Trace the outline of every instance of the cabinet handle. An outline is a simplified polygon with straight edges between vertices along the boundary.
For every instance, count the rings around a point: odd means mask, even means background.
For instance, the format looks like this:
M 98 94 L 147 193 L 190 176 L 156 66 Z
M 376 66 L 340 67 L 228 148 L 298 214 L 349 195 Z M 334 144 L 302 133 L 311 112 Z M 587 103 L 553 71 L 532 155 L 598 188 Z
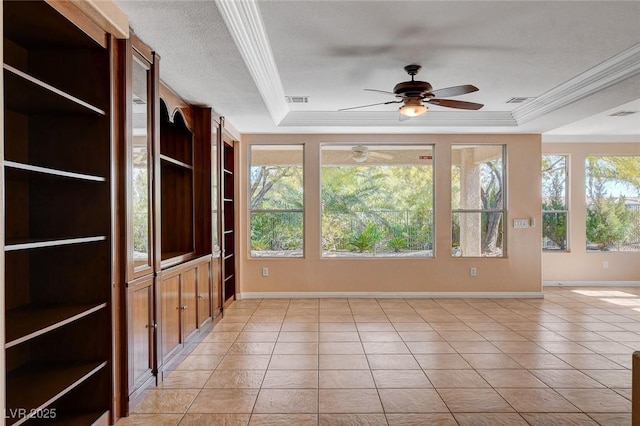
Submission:
M 157 328 L 157 324 L 154 324 L 150 325 L 148 324 L 144 327 L 149 328 L 157 329 L 155 328 Z
M 198 295 L 198 299 L 204 299 L 204 296 L 200 295 Z
M 187 305 L 185 305 L 181 307 L 182 310 L 186 310 L 187 309 Z

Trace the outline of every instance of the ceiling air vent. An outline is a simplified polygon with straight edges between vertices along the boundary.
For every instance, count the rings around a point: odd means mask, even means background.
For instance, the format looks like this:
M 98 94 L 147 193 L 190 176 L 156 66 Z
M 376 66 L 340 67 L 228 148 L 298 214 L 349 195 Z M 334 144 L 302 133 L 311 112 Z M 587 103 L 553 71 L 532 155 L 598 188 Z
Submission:
M 634 114 L 638 112 L 639 111 L 634 111 L 623 110 L 610 114 L 610 116 L 615 117 L 622 117 Z
M 506 101 L 506 103 L 517 104 L 524 103 L 534 98 L 531 97 L 512 97 Z
M 285 96 L 285 99 L 287 103 L 309 103 L 309 96 Z

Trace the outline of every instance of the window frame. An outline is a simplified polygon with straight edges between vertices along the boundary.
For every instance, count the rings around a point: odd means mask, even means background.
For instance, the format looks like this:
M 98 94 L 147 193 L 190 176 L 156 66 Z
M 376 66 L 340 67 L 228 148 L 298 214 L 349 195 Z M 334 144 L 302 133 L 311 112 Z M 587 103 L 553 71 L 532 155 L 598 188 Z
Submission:
M 453 208 L 453 179 L 450 179 L 450 186 L 449 190 L 450 196 L 450 242 L 450 256 L 454 258 L 481 259 L 503 259 L 508 258 L 508 249 L 507 245 L 508 235 L 508 211 L 507 207 L 508 199 L 508 169 L 507 144 L 503 143 L 453 143 L 450 147 L 450 153 L 452 154 L 456 147 L 485 147 L 490 146 L 501 147 L 502 165 L 501 169 L 502 175 L 502 209 L 475 209 Z M 464 214 L 466 213 L 478 213 L 481 215 L 484 213 L 502 213 L 502 252 L 501 256 L 483 256 L 482 254 L 478 256 L 466 256 L 460 250 L 460 255 L 455 255 L 453 244 L 453 236 L 454 214 Z M 451 155 L 450 169 L 451 171 L 455 165 L 453 162 L 453 155 Z
M 571 158 L 570 154 L 562 153 L 543 153 L 541 157 L 551 156 L 564 157 L 565 177 L 564 188 L 565 210 L 549 210 L 541 209 L 541 222 L 542 220 L 541 232 L 544 232 L 544 213 L 564 213 L 566 218 L 566 233 L 565 235 L 566 245 L 565 249 L 546 249 L 542 245 L 541 250 L 545 253 L 571 253 L 570 235 L 571 231 L 570 216 L 570 209 L 571 211 L 570 202 L 571 196 L 570 192 L 571 188 L 570 181 L 570 162 Z M 541 244 L 544 245 L 544 234 L 542 234 L 542 239 Z M 542 188 L 542 184 L 544 180 L 544 176 L 541 179 L 541 190 Z
M 619 245 L 626 241 L 616 241 L 618 248 L 611 250 L 606 246 L 598 250 L 594 249 L 589 249 L 589 244 L 595 244 L 595 242 L 590 242 L 587 233 L 588 233 L 589 209 L 590 205 L 589 200 L 589 186 L 587 182 L 589 179 L 589 158 L 597 158 L 601 159 L 606 158 L 617 158 L 630 157 L 637 158 L 640 162 L 640 155 L 631 153 L 624 153 L 620 154 L 616 153 L 601 154 L 595 153 L 587 153 L 584 157 L 584 179 L 583 183 L 584 187 L 584 202 L 585 208 L 584 212 L 585 224 L 585 238 L 584 251 L 587 253 L 604 253 L 608 254 L 617 253 L 640 253 L 640 246 L 634 250 L 620 250 Z M 640 198 L 640 189 L 638 189 L 638 195 Z M 632 209 L 637 210 L 640 216 L 640 209 Z M 607 197 L 612 198 L 611 193 Z M 617 200 L 621 199 L 618 195 Z M 628 198 L 626 194 L 623 197 Z
M 437 178 L 436 173 L 436 143 L 432 142 L 372 142 L 347 141 L 343 142 L 323 142 L 319 144 L 319 175 L 318 179 L 319 189 L 318 193 L 320 198 L 319 205 L 319 251 L 320 259 L 325 260 L 404 260 L 410 259 L 415 260 L 435 259 L 436 255 L 437 228 L 436 217 L 437 210 L 436 203 Z M 376 255 L 375 252 L 368 255 L 356 256 L 326 256 L 323 244 L 323 238 L 324 234 L 323 221 L 324 206 L 322 202 L 323 184 L 323 148 L 340 146 L 353 147 L 353 146 L 363 145 L 370 149 L 389 146 L 396 147 L 415 147 L 415 149 L 425 148 L 430 150 L 431 172 L 432 187 L 431 190 L 431 242 L 431 254 L 418 256 L 404 255 L 392 256 Z M 361 165 L 361 163 L 354 163 L 353 166 Z
M 254 143 L 248 144 L 247 151 L 247 161 L 248 165 L 247 172 L 247 220 L 247 228 L 249 232 L 247 234 L 247 257 L 249 260 L 270 259 L 304 259 L 306 256 L 306 207 L 305 199 L 306 195 L 305 165 L 306 149 L 306 144 L 302 142 L 294 143 L 273 143 Z M 302 153 L 300 165 L 301 169 L 302 189 L 302 195 L 301 199 L 302 205 L 302 209 L 252 209 L 251 188 L 251 173 L 253 165 L 252 156 L 254 147 L 264 147 L 267 146 L 298 147 Z M 301 251 L 299 255 L 263 255 L 257 256 L 253 254 L 254 250 L 252 248 L 252 219 L 254 213 L 300 213 L 301 217 Z

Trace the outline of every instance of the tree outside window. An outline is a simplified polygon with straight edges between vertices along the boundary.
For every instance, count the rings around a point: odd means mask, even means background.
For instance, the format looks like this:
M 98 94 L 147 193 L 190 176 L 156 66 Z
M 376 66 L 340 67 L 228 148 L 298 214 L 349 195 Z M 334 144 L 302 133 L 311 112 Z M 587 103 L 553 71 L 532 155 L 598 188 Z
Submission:
M 504 145 L 453 145 L 452 150 L 452 189 L 452 255 L 456 257 L 504 257 L 503 239 L 505 192 Z
M 331 145 L 322 145 L 321 151 L 322 155 L 321 200 L 322 206 L 322 248 L 324 257 L 433 257 L 433 147 L 429 145 Z
M 585 185 L 587 210 L 586 229 L 587 251 L 640 251 L 640 156 L 588 156 L 585 161 L 586 175 Z
M 251 160 L 250 171 L 250 248 L 252 257 L 301 257 L 303 253 L 303 238 L 304 232 L 303 219 L 304 213 L 303 196 L 304 192 L 303 173 L 303 145 L 252 145 L 250 151 Z
M 542 160 L 542 230 L 543 237 L 542 244 L 543 251 L 567 251 L 568 232 L 567 181 L 567 155 L 543 155 Z

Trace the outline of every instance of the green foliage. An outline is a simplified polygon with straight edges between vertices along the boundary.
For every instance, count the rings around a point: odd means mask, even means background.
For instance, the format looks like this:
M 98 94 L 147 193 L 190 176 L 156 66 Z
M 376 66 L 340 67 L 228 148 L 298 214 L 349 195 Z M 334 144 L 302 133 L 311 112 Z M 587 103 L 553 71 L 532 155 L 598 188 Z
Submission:
M 634 239 L 635 226 L 632 220 L 632 213 L 626 206 L 624 194 L 633 196 L 640 193 L 640 156 L 591 156 L 586 158 L 586 192 L 590 200 L 587 212 L 586 234 L 588 243 L 597 245 L 600 250 L 614 249 L 617 244 L 623 243 L 628 239 Z M 617 198 L 611 197 L 611 193 L 621 194 Z
M 362 231 L 357 233 L 350 239 L 349 244 L 356 249 L 360 253 L 367 251 L 371 251 L 375 249 L 375 245 L 380 241 L 382 236 L 380 232 L 374 223 L 369 223 Z
M 414 166 L 356 165 L 358 166 L 322 167 L 322 246 L 324 250 L 337 251 L 355 249 L 362 252 L 372 250 L 371 237 L 365 232 L 360 230 L 363 223 L 375 224 L 377 230 L 376 243 L 381 242 L 383 247 L 392 249 L 387 242 L 397 236 L 405 237 L 405 247 L 412 249 L 424 249 L 431 245 L 433 196 L 432 191 L 432 170 L 430 166 Z M 407 247 L 410 240 L 412 247 Z
M 543 247 L 543 249 L 552 248 L 562 250 L 566 250 L 567 246 L 567 232 L 566 195 L 566 156 L 562 155 L 543 155 L 542 160 L 542 197 L 543 201 L 542 208 L 543 212 L 542 219 L 542 228 L 543 238 L 547 241 L 552 241 L 555 247 Z
M 303 235 L 302 212 L 264 212 L 251 214 L 251 250 L 301 250 L 303 246 Z
M 630 223 L 630 211 L 626 208 L 624 196 L 618 200 L 601 198 L 597 199 L 594 204 L 587 209 L 587 240 L 598 245 L 601 250 L 605 250 L 614 243 L 622 241 L 624 238 L 626 230 Z
M 407 242 L 403 237 L 397 236 L 392 238 L 387 242 L 387 247 L 394 252 L 399 252 L 402 250 L 407 248 Z
M 543 212 L 542 219 L 542 229 L 543 237 L 550 240 L 561 250 L 566 250 L 567 234 L 567 220 L 566 213 L 558 212 Z

